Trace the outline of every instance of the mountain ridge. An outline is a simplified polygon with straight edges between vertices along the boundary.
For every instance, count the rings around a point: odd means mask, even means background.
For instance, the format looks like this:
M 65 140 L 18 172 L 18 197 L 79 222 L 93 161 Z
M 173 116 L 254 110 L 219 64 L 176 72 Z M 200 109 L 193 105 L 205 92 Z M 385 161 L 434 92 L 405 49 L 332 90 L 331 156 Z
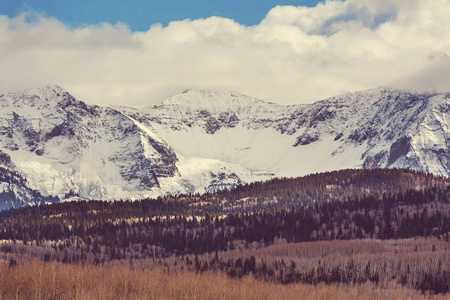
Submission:
M 27 178 L 30 188 L 40 191 L 43 196 L 76 199 L 108 199 L 154 197 L 161 195 L 184 193 L 201 193 L 212 187 L 222 188 L 275 177 L 294 177 L 319 172 L 350 168 L 366 168 L 389 167 L 406 168 L 448 176 L 450 172 L 450 103 L 449 94 L 406 92 L 383 87 L 366 91 L 345 94 L 309 104 L 283 105 L 267 102 L 231 91 L 189 90 L 166 99 L 159 105 L 141 107 L 105 106 L 86 104 L 58 86 L 48 85 L 20 93 L 4 94 L 0 96 L 0 150 L 9 157 L 10 165 L 0 164 L 5 168 L 19 172 Z

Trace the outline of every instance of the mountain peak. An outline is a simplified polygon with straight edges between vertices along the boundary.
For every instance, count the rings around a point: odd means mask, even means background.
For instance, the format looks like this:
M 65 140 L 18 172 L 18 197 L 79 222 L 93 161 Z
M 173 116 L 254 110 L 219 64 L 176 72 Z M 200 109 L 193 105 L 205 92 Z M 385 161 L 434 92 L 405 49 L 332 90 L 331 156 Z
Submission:
M 238 93 L 238 92 L 228 90 L 212 89 L 188 89 L 181 93 L 168 98 L 162 102 L 163 107 L 185 111 L 200 111 L 205 110 L 213 114 L 219 114 L 226 111 L 233 111 L 237 113 L 246 112 L 246 113 L 259 112 L 266 112 L 273 111 L 282 106 Z
M 51 84 L 47 84 L 47 85 L 40 87 L 36 87 L 27 89 L 20 92 L 14 93 L 15 94 L 21 94 L 31 96 L 35 95 L 37 96 L 52 97 L 52 96 L 64 93 L 65 91 L 64 89 L 57 85 Z
M 19 112 L 18 109 L 27 107 L 30 108 L 32 107 L 37 108 L 52 107 L 56 106 L 59 102 L 64 100 L 69 94 L 60 87 L 55 85 L 47 85 L 43 87 L 34 88 L 30 88 L 19 92 L 10 92 L 5 94 L 1 96 L 2 100 L 3 100 L 1 106 L 10 109 L 3 112 L 6 113 L 12 109 L 16 112 Z M 25 111 L 22 112 L 26 113 Z
M 4 104 L 3 105 L 11 108 L 13 107 L 17 109 L 24 107 L 33 107 L 39 110 L 44 109 L 51 109 L 54 107 L 58 107 L 64 109 L 68 107 L 76 107 L 87 110 L 89 108 L 95 108 L 95 105 L 88 105 L 84 102 L 77 99 L 69 92 L 60 86 L 52 84 L 48 84 L 41 87 L 31 88 L 18 92 L 13 92 L 3 95 Z

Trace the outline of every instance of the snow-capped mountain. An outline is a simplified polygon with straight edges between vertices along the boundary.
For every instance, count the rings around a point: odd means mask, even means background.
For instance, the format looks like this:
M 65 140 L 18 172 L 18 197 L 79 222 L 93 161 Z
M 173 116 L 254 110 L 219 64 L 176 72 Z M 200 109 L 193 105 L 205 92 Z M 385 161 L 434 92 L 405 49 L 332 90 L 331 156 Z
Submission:
M 408 168 L 444 175 L 450 175 L 450 153 L 448 147 L 450 135 L 450 94 L 419 94 L 382 88 L 335 97 L 307 105 L 295 105 L 285 106 L 266 102 L 234 92 L 195 90 L 189 90 L 165 100 L 161 105 L 136 108 L 88 105 L 55 85 L 19 93 L 0 95 L 0 173 L 11 172 L 23 178 L 26 185 L 13 187 L 0 177 L 0 181 L 8 195 L 21 188 L 19 206 L 26 202 L 26 190 L 39 191 L 41 199 L 73 199 L 78 197 L 92 199 L 111 199 L 152 197 L 169 193 L 199 193 L 246 182 L 268 179 L 274 176 L 300 176 L 310 173 L 347 168 L 399 167 Z

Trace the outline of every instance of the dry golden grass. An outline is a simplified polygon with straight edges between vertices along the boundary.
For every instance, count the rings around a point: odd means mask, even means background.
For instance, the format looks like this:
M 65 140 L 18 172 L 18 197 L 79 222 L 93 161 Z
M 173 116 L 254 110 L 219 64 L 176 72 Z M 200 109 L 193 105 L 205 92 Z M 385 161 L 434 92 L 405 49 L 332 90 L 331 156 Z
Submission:
M 311 258 L 322 257 L 330 255 L 335 255 L 348 256 L 360 254 L 379 254 L 386 251 L 382 240 L 371 240 L 367 239 L 365 240 L 344 240 L 322 241 L 311 242 L 291 243 L 287 243 L 272 245 L 259 249 L 254 249 L 252 255 L 265 258 L 270 257 L 288 257 L 292 258 L 294 257 Z M 231 258 L 236 255 L 241 256 L 243 251 L 239 250 L 223 252 L 223 256 L 228 254 Z
M 149 270 L 133 269 L 127 266 L 115 267 L 106 267 L 90 265 L 65 265 L 57 263 L 44 263 L 37 261 L 28 261 L 11 268 L 4 264 L 0 265 L 0 299 L 170 299 L 316 299 L 331 299 L 335 300 L 362 299 L 429 299 L 417 291 L 394 286 L 387 289 L 380 289 L 375 286 L 367 284 L 361 286 L 327 285 L 313 286 L 302 284 L 283 285 L 255 280 L 251 277 L 246 277 L 240 280 L 234 280 L 222 274 L 209 273 L 201 275 L 188 272 L 181 272 L 177 274 L 169 274 L 159 269 Z M 447 295 L 431 297 L 435 299 L 448 299 Z

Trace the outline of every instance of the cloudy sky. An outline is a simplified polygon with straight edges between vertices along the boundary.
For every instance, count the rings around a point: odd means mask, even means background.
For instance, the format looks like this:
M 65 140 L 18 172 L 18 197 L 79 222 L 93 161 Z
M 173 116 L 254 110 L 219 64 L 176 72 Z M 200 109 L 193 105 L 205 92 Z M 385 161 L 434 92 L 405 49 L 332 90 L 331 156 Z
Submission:
M 450 91 L 450 0 L 374 0 L 316 1 L 272 1 L 172 0 L 156 5 L 157 1 L 32 1 L 2 0 L 0 6 L 0 92 L 13 91 L 52 83 L 59 85 L 91 102 L 100 103 L 145 105 L 158 103 L 167 97 L 188 88 L 216 88 L 233 90 L 265 100 L 281 103 L 308 103 L 341 93 L 384 86 L 431 91 Z

